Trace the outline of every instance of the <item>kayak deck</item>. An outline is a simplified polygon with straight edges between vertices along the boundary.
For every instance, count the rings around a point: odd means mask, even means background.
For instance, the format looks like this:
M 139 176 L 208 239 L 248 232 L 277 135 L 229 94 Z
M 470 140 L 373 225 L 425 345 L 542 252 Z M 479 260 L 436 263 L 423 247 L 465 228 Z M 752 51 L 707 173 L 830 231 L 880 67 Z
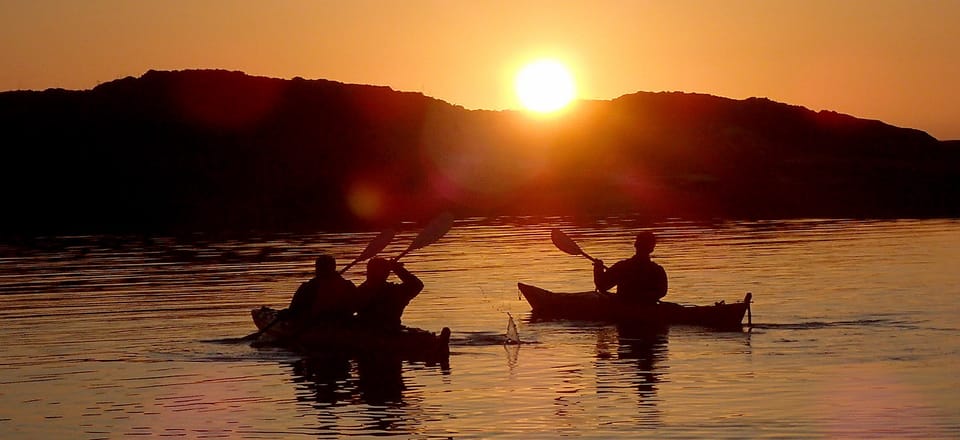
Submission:
M 557 293 L 528 284 L 518 283 L 518 288 L 532 308 L 533 316 L 538 318 L 607 321 L 623 323 L 666 325 L 693 325 L 721 329 L 741 329 L 744 315 L 749 313 L 752 294 L 747 292 L 742 302 L 729 303 L 721 302 L 707 306 L 683 305 L 667 302 L 661 302 L 655 305 L 645 305 L 627 304 L 617 299 L 615 294 L 595 292 Z

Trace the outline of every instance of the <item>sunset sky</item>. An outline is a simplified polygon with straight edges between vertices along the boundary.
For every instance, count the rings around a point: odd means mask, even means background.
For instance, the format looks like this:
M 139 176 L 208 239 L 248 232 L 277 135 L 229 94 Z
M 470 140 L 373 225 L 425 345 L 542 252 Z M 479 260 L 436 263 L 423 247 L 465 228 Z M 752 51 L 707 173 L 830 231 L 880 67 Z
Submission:
M 923 130 L 940 139 L 960 139 L 960 0 L 862 0 L 572 1 L 362 0 L 340 1 L 296 0 L 260 1 L 234 0 L 166 1 L 94 0 L 0 0 L 0 90 L 60 88 L 85 89 L 117 78 L 140 75 L 150 69 L 220 68 L 279 78 L 300 77 L 389 86 L 398 90 L 415 91 L 472 109 L 503 109 L 520 107 L 512 86 L 515 74 L 526 62 L 548 57 L 566 64 L 574 75 L 579 99 L 610 99 L 638 91 L 679 91 L 705 93 L 739 99 L 758 96 L 819 110 L 826 109 Z

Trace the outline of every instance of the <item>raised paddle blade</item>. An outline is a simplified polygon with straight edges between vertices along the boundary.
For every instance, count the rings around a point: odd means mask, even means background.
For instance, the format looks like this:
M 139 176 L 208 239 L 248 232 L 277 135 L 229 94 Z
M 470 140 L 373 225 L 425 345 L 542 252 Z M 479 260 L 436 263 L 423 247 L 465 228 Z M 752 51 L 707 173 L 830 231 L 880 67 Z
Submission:
M 350 268 L 359 262 L 365 260 L 372 258 L 389 245 L 395 235 L 395 231 L 392 229 L 388 229 L 383 231 L 371 241 L 358 257 L 348 264 L 338 272 L 341 274 L 345 273 Z
M 409 247 L 393 260 L 397 260 L 411 251 L 422 248 L 435 242 L 445 235 L 453 227 L 454 218 L 452 214 L 448 212 L 444 212 L 430 222 L 425 227 L 412 242 Z
M 551 240 L 556 247 L 567 254 L 578 256 L 583 256 L 588 259 L 595 262 L 598 260 L 590 256 L 581 249 L 577 243 L 572 240 L 572 239 L 559 229 L 553 229 L 551 232 Z
M 371 241 L 357 259 L 360 261 L 372 258 L 390 244 L 395 235 L 395 231 L 392 229 L 388 229 L 383 231 Z
M 553 229 L 551 232 L 551 240 L 556 247 L 567 254 L 579 256 L 584 254 L 580 246 L 562 231 L 558 229 Z
M 452 214 L 448 212 L 444 212 L 430 222 L 411 244 L 409 250 L 419 249 L 435 242 L 445 235 L 453 227 L 454 218 Z

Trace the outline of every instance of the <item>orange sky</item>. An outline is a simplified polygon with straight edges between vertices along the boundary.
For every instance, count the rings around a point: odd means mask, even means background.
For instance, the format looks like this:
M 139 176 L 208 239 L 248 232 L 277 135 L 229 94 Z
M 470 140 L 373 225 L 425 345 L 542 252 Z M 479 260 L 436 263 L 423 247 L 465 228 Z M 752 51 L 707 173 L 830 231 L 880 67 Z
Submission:
M 637 91 L 688 91 L 737 98 L 760 96 L 817 110 L 827 109 L 924 130 L 940 139 L 960 139 L 960 0 L 761 0 L 669 1 L 329 0 L 196 0 L 0 0 L 0 90 L 60 88 L 85 89 L 122 76 L 138 76 L 150 69 L 221 68 L 274 77 L 326 78 L 344 82 L 385 85 L 401 90 L 421 92 L 472 109 L 519 108 L 512 87 L 512 77 L 524 62 L 544 56 L 559 58 L 573 69 L 581 99 L 609 99 Z

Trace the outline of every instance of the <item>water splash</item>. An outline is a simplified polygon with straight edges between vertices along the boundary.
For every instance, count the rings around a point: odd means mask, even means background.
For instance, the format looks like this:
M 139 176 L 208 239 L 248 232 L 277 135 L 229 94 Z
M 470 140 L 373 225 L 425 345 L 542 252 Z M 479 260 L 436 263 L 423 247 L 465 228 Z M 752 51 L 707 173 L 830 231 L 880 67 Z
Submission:
M 511 314 L 507 311 L 508 319 L 508 323 L 507 327 L 505 344 L 520 344 L 521 342 L 517 328 L 516 324 Z

